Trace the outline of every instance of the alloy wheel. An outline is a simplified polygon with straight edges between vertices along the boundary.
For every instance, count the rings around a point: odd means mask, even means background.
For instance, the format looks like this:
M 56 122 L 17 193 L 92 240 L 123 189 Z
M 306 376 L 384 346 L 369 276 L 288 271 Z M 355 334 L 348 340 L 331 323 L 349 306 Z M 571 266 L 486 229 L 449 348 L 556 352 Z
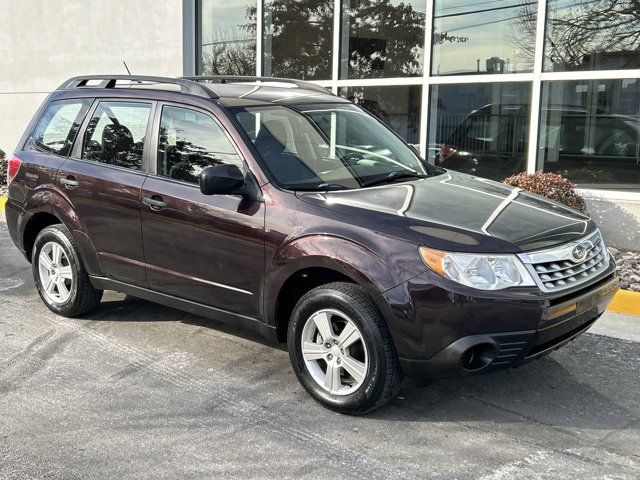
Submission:
M 74 278 L 72 269 L 67 255 L 62 246 L 55 242 L 48 242 L 41 248 L 38 258 L 38 268 L 40 280 L 43 292 L 46 298 L 51 302 L 58 304 L 63 304 L 69 299 L 74 285 Z
M 346 314 L 334 309 L 323 309 L 312 314 L 307 320 L 303 328 L 301 339 L 301 349 L 306 368 L 316 382 L 325 390 L 334 395 L 345 395 L 352 394 L 362 386 L 367 375 L 369 364 L 367 349 L 362 334 L 356 325 Z

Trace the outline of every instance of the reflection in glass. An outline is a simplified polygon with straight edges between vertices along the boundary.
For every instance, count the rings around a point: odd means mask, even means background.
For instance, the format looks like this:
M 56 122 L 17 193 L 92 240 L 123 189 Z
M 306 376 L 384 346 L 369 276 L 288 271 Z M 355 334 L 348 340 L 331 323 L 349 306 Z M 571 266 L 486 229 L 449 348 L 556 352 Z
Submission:
M 157 174 L 166 177 L 191 183 L 198 183 L 198 176 L 205 167 L 221 164 L 234 164 L 242 168 L 242 162 L 230 141 L 220 126 L 208 115 L 193 110 L 177 107 L 165 106 L 162 111 L 158 149 L 157 168 Z
M 425 0 L 342 0 L 343 17 L 340 62 L 340 78 L 366 78 L 422 76 L 424 53 L 425 11 L 426 7 Z
M 432 75 L 504 73 L 530 72 L 533 71 L 537 9 L 537 1 L 501 0 L 474 2 L 467 0 L 435 0 L 435 12 L 433 26 Z
M 419 142 L 421 101 L 422 95 L 422 86 L 409 86 L 353 87 L 339 88 L 339 95 L 348 99 L 364 108 L 396 132 L 409 143 L 417 146 Z
M 526 169 L 526 157 L 529 128 L 529 108 L 531 100 L 531 83 L 512 83 L 463 84 L 457 85 L 435 85 L 431 87 L 429 126 L 429 146 L 428 159 L 434 158 L 436 165 L 495 180 L 501 180 L 508 176 Z
M 572 71 L 640 68 L 640 3 L 636 0 L 548 0 L 545 46 L 545 58 L 544 67 L 545 71 Z
M 389 183 L 389 178 L 412 178 L 425 175 L 424 166 L 417 155 L 395 135 L 360 108 L 345 102 L 327 103 L 282 106 L 278 105 L 237 108 L 234 112 L 239 123 L 251 139 L 267 168 L 281 186 L 298 190 L 333 190 L 364 187 L 369 185 Z
M 40 120 L 32 136 L 34 143 L 44 150 L 61 155 L 65 156 L 69 154 L 76 136 L 80 128 L 80 124 L 90 104 L 89 99 L 81 99 L 77 100 L 57 101 L 51 103 L 47 110 Z
M 538 159 L 542 170 L 559 173 L 586 188 L 604 188 L 640 190 L 640 80 L 634 79 L 610 80 L 543 82 L 539 151 Z
M 87 126 L 84 136 L 82 155 L 83 159 L 135 170 L 141 170 L 145 138 L 152 104 L 132 102 L 104 101 L 99 104 Z
M 201 75 L 256 75 L 256 0 L 243 0 L 232 2 L 217 0 L 197 0 L 197 46 L 198 50 L 197 61 L 197 72 Z
M 264 76 L 271 76 L 318 80 L 331 78 L 332 68 L 333 36 L 333 0 L 264 0 L 263 72 Z

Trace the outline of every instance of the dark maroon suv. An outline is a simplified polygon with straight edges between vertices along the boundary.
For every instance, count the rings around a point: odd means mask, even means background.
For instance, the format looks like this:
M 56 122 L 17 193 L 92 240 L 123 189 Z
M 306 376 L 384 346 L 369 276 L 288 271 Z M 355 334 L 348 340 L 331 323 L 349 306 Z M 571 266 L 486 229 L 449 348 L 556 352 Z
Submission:
M 38 291 L 48 308 L 66 317 L 87 314 L 98 304 L 106 288 L 249 328 L 288 344 L 293 369 L 304 387 L 322 404 L 343 413 L 364 413 L 393 397 L 404 374 L 431 378 L 489 372 L 522 364 L 563 345 L 589 328 L 604 310 L 618 286 L 613 263 L 594 223 L 581 213 L 535 195 L 496 182 L 434 167 L 371 114 L 315 85 L 286 79 L 233 77 L 171 78 L 105 76 L 72 78 L 50 95 L 32 120 L 9 165 L 9 199 L 5 210 L 12 239 L 31 262 Z

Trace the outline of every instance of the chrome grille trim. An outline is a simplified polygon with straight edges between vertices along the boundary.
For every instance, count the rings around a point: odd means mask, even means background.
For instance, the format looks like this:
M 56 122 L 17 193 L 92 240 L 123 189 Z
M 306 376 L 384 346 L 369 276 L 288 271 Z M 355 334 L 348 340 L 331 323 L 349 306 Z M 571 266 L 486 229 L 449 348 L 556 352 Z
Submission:
M 545 292 L 558 292 L 571 287 L 585 283 L 592 279 L 608 267 L 609 254 L 598 229 L 590 234 L 575 241 L 560 246 L 534 252 L 524 253 L 518 255 L 540 289 Z M 573 255 L 577 246 L 582 246 L 579 253 L 584 254 L 584 258 L 576 260 Z

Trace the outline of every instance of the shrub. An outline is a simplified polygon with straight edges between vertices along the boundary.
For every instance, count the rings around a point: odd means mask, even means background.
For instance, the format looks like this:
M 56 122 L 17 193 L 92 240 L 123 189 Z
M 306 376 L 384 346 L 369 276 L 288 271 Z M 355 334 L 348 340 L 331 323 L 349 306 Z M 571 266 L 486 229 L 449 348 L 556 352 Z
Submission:
M 575 209 L 585 212 L 586 208 L 584 200 L 575 190 L 576 185 L 558 174 L 539 171 L 534 174 L 528 174 L 524 172 L 514 175 L 503 180 L 503 183 L 529 191 L 536 194 L 544 196 L 550 199 L 564 204 Z
M 0 150 L 0 186 L 2 186 L 6 185 L 7 177 L 7 162 L 5 153 L 1 148 Z

